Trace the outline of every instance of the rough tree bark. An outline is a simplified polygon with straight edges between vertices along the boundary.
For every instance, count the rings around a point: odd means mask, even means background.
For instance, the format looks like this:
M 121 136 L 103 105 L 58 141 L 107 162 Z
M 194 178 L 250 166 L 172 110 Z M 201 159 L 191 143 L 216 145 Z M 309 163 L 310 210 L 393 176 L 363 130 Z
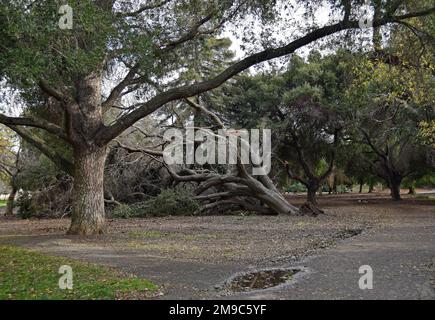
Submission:
M 101 102 L 101 75 L 97 74 L 92 74 L 79 80 L 76 84 L 78 94 L 77 95 L 74 102 L 69 105 L 67 109 L 67 134 L 72 143 L 74 160 L 74 190 L 73 207 L 71 225 L 68 234 L 87 235 L 98 234 L 103 233 L 105 220 L 104 193 L 104 172 L 107 149 L 107 145 L 98 143 L 94 141 L 95 134 L 104 127 Z
M 14 203 L 17 191 L 18 191 L 14 184 L 13 183 L 11 192 L 9 195 L 7 202 L 5 216 L 11 216 L 13 215 L 13 211 Z
M 391 192 L 391 197 L 392 195 L 393 200 L 398 201 L 402 200 L 401 199 L 400 190 L 402 179 L 402 178 L 400 175 L 396 174 L 390 174 L 389 177 L 389 184 Z
M 86 235 L 103 233 L 104 229 L 105 216 L 104 195 L 104 171 L 106 155 L 106 147 L 95 149 L 81 151 L 81 150 L 75 152 L 74 196 L 73 201 L 73 207 L 71 223 L 68 234 Z
M 307 201 L 315 205 L 317 204 L 317 192 L 319 188 L 319 184 L 318 181 L 314 181 L 316 182 L 309 182 L 307 186 Z

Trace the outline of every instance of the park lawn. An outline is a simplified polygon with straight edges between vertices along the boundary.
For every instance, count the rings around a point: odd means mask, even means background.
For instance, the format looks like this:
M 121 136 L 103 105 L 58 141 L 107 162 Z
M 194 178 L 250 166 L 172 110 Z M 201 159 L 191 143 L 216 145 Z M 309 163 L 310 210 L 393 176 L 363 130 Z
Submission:
M 0 200 L 0 207 L 6 206 L 7 202 L 8 201 L 2 200 Z
M 98 266 L 93 264 L 72 259 L 51 256 L 31 250 L 10 246 L 0 245 L 0 300 L 10 299 L 15 300 L 30 300 L 51 299 L 55 300 L 72 299 L 142 299 L 155 295 L 157 291 L 157 286 L 147 280 L 128 275 L 107 267 Z M 58 283 L 61 276 L 58 272 L 61 265 L 70 265 L 73 271 L 73 289 L 60 289 Z

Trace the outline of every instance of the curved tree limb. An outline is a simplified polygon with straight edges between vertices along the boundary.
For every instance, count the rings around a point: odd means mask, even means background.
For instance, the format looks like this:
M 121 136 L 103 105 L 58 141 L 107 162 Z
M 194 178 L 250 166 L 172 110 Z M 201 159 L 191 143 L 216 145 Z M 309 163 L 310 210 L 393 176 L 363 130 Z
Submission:
M 190 85 L 183 86 L 171 89 L 158 95 L 146 102 L 137 109 L 119 119 L 112 125 L 102 128 L 97 134 L 96 140 L 101 145 L 106 144 L 115 138 L 142 118 L 150 114 L 168 102 L 191 97 L 203 92 L 216 88 L 232 77 L 256 64 L 293 53 L 298 49 L 317 40 L 344 30 L 359 28 L 359 22 L 355 20 L 350 21 L 344 21 L 331 25 L 319 28 L 294 41 L 284 46 L 265 50 L 249 56 L 225 69 L 222 73 L 211 79 Z M 435 12 L 435 8 L 431 8 L 423 11 L 409 13 L 399 16 L 389 16 L 373 21 L 373 26 L 378 27 L 386 24 L 400 21 L 415 17 L 425 16 Z
M 22 117 L 10 117 L 0 114 L 0 123 L 8 126 L 12 125 L 13 126 L 25 126 L 37 128 L 42 129 L 48 132 L 53 134 L 62 139 L 69 142 L 69 139 L 63 129 L 55 124 L 40 118 Z
M 26 141 L 39 150 L 52 161 L 62 170 L 71 176 L 74 176 L 74 164 L 69 160 L 54 151 L 51 147 L 47 145 L 45 141 L 36 136 L 32 133 L 28 131 L 28 129 L 12 125 L 8 125 L 8 127 L 17 133 L 21 137 Z
M 72 97 L 65 94 L 51 86 L 48 82 L 44 80 L 39 80 L 38 85 L 43 92 L 59 101 L 60 102 L 65 103 L 69 103 L 74 100 Z

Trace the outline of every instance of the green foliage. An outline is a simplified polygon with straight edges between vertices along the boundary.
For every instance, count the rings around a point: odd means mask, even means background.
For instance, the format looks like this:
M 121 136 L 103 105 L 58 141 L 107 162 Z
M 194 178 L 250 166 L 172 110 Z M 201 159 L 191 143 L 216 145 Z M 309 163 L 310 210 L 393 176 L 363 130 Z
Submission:
M 424 176 L 420 178 L 415 181 L 415 186 L 418 187 L 424 187 L 435 188 L 435 173 L 431 173 L 431 174 L 424 175 Z
M 15 138 L 11 130 L 5 127 L 0 126 L 0 181 L 10 184 L 11 180 L 11 174 L 13 175 L 16 170 L 15 166 L 17 153 L 14 149 L 16 145 Z
M 18 208 L 18 216 L 24 219 L 33 217 L 37 218 L 48 217 L 58 217 L 66 215 L 70 210 L 72 181 L 70 177 L 63 172 L 50 160 L 44 155 L 34 148 L 26 143 L 22 143 L 20 155 L 20 167 L 18 172 L 14 179 L 15 188 L 24 190 L 17 198 L 16 205 Z
M 422 144 L 432 146 L 430 147 L 435 148 L 435 120 L 430 120 L 432 121 L 421 121 L 419 124 L 419 130 L 418 137 Z
M 26 163 L 26 167 L 21 170 L 16 179 L 16 185 L 24 190 L 31 191 L 42 189 L 48 186 L 57 182 L 59 175 L 62 175 L 61 171 L 48 158 L 43 155 L 37 155 L 37 159 L 29 159 Z
M 39 218 L 54 218 L 62 216 L 65 214 L 65 206 L 69 207 L 70 205 L 67 198 L 66 200 L 63 194 L 52 195 L 55 191 L 50 189 L 41 191 L 31 192 L 25 191 L 19 194 L 19 195 L 14 203 L 15 207 L 19 207 L 18 208 L 17 216 L 22 219 Z M 55 200 L 49 198 L 52 196 Z
M 32 217 L 37 217 L 38 213 L 42 209 L 38 207 L 32 199 L 31 193 L 27 192 L 23 192 L 18 198 L 15 203 L 15 205 L 19 208 L 17 214 L 20 218 L 24 219 L 28 219 Z
M 119 82 L 119 77 L 125 66 L 139 64 L 138 79 L 144 83 L 128 87 L 137 103 L 149 100 L 154 93 L 181 85 L 208 79 L 225 68 L 233 57 L 230 41 L 217 32 L 207 30 L 221 20 L 243 26 L 243 39 L 253 52 L 259 49 L 250 36 L 259 29 L 241 21 L 251 15 L 272 23 L 282 9 L 294 6 L 283 2 L 263 0 L 241 1 L 210 1 L 202 0 L 165 2 L 149 10 L 128 14 L 138 9 L 138 1 L 118 1 L 113 9 L 103 1 L 72 0 L 67 2 L 73 8 L 74 30 L 61 30 L 58 26 L 60 1 L 5 0 L 0 3 L 0 77 L 10 86 L 28 90 L 19 94 L 31 101 L 45 100 L 36 84 L 42 77 L 56 88 L 76 96 L 81 89 L 76 86 L 79 80 L 94 72 L 101 74 L 107 83 Z M 274 71 L 252 76 L 245 75 L 212 93 L 200 95 L 198 99 L 213 106 L 228 124 L 246 128 L 267 127 L 274 131 L 274 140 L 283 142 L 277 152 L 281 158 L 297 163 L 296 153 L 290 148 L 296 144 L 289 137 L 289 127 L 293 126 L 309 167 L 318 175 L 324 172 L 331 158 L 332 136 L 338 126 L 341 130 L 343 112 L 349 116 L 343 132 L 364 122 L 372 123 L 370 117 L 384 110 L 387 117 L 394 113 L 398 104 L 409 110 L 398 119 L 399 125 L 387 130 L 383 127 L 373 131 L 375 137 L 384 138 L 386 132 L 392 136 L 391 143 L 398 146 L 406 135 L 416 136 L 417 127 L 414 120 L 420 121 L 420 137 L 429 142 L 433 131 L 432 119 L 422 119 L 419 111 L 433 107 L 433 67 L 422 73 L 408 67 L 416 61 L 407 61 L 407 68 L 398 68 L 364 59 L 357 55 L 341 52 L 325 57 L 313 50 L 305 62 L 301 57 L 293 56 L 285 72 Z M 127 216 L 193 213 L 196 205 L 191 199 L 191 195 L 184 197 L 177 192 L 164 190 L 159 196 L 132 206 L 119 206 L 113 213 L 119 216 Z M 58 181 L 58 173 L 45 163 L 46 158 L 38 159 L 40 167 L 27 168 L 18 178 L 21 187 L 28 190 L 37 190 Z M 46 119 L 63 128 L 65 118 L 61 111 L 58 121 L 53 121 L 50 110 L 35 110 L 35 106 L 29 103 L 24 114 Z M 390 29 L 395 51 L 413 50 L 408 56 L 419 57 L 413 46 L 408 45 L 407 37 L 397 37 L 397 33 Z M 65 147 L 65 142 L 47 135 L 44 139 L 53 150 L 72 159 L 71 148 Z M 199 27 L 200 35 L 183 37 L 195 21 L 212 13 L 210 21 Z M 305 18 L 314 15 L 322 5 L 320 1 L 296 1 L 306 8 Z M 270 29 L 265 27 L 261 32 L 263 47 L 269 47 Z M 328 1 L 336 11 L 332 13 L 342 13 L 341 0 Z M 23 217 L 33 210 L 33 205 L 24 198 Z M 433 30 L 433 14 L 424 27 L 428 34 Z M 180 116 L 180 123 L 192 116 L 189 110 Z M 239 7 L 241 11 L 227 17 L 233 7 Z M 413 155 L 413 149 L 397 148 Z M 418 1 L 404 1 L 411 7 Z M 304 167 L 294 170 L 299 175 Z M 413 112 L 419 113 L 418 117 L 411 116 Z M 429 60 L 426 53 L 423 64 Z M 174 108 L 171 112 L 176 115 L 178 110 Z M 353 0 L 352 5 L 363 1 Z M 35 134 L 40 129 L 32 129 Z
M 138 217 L 142 216 L 142 209 L 139 202 L 134 204 L 121 204 L 116 207 L 110 212 L 110 216 L 116 218 L 125 218 L 125 219 L 129 218 Z
M 122 218 L 153 216 L 162 216 L 193 215 L 199 208 L 199 203 L 193 199 L 192 191 L 188 188 L 179 187 L 175 188 L 170 188 L 162 190 L 160 194 L 145 201 L 129 205 L 125 204 L 121 204 L 114 209 L 111 214 L 113 217 Z
M 151 294 L 158 289 L 154 284 L 145 279 L 141 279 L 104 267 L 71 259 L 48 256 L 31 250 L 1 245 L 0 250 L 0 300 L 37 300 L 46 299 L 59 300 L 82 299 L 91 300 L 95 299 L 140 298 Z M 57 284 L 61 275 L 57 272 L 62 265 L 68 265 L 72 267 L 73 273 L 73 290 L 61 290 Z
M 185 61 L 185 63 L 191 67 L 184 72 L 180 73 L 179 81 L 182 83 L 191 83 L 194 81 L 200 81 L 209 78 L 227 67 L 234 57 L 234 53 L 229 49 L 232 43 L 230 39 L 226 38 L 206 38 L 204 39 L 198 39 L 196 43 L 192 44 L 191 48 L 185 51 L 182 57 L 179 57 L 180 61 Z
M 287 187 L 285 191 L 287 192 L 296 193 L 306 192 L 307 190 L 307 189 L 303 184 L 299 182 L 295 182 L 295 183 Z
M 0 207 L 6 206 L 7 202 L 6 200 L 0 200 Z
M 425 147 L 421 144 L 423 139 L 430 144 L 427 134 L 431 130 L 430 125 L 423 125 L 419 133 L 419 125 L 424 124 L 423 118 L 433 118 L 434 114 L 432 108 L 434 97 L 429 88 L 433 84 L 429 69 L 412 67 L 405 61 L 401 64 L 393 65 L 377 60 L 362 58 L 359 63 L 352 69 L 355 76 L 345 95 L 355 128 L 362 128 L 366 134 L 362 135 L 359 130 L 355 130 L 355 138 L 366 142 L 368 151 L 362 153 L 371 159 L 371 163 L 377 163 L 371 167 L 380 175 L 386 176 L 385 168 L 378 164 L 383 161 L 374 150 L 388 153 L 389 164 L 395 171 L 404 177 L 409 176 L 412 180 L 419 176 L 424 175 L 427 171 L 427 160 Z
M 71 84 L 77 76 L 89 74 L 97 69 L 104 59 L 109 41 L 113 35 L 113 27 L 111 14 L 98 7 L 93 1 L 72 0 L 67 2 L 73 8 L 73 19 L 74 23 L 73 30 L 64 30 L 59 28 L 58 23 L 61 16 L 57 13 L 61 4 L 57 0 L 37 1 L 32 4 L 25 0 L 3 1 L 0 5 L 0 18 L 2 53 L 0 57 L 0 70 L 14 83 L 21 87 L 30 87 L 43 76 L 47 81 L 60 83 Z M 26 7 L 31 9 L 26 11 Z
M 342 185 L 338 185 L 337 188 L 337 193 L 345 193 L 349 192 L 348 188 L 346 187 L 348 186 Z

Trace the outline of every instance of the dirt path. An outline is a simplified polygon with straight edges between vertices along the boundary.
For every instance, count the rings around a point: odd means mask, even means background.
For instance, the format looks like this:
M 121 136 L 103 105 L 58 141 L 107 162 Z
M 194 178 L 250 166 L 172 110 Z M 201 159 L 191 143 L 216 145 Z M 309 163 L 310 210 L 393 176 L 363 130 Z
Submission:
M 164 294 L 161 299 L 180 298 L 223 298 L 318 299 L 371 299 L 375 298 L 398 299 L 434 299 L 435 259 L 435 207 L 433 201 L 406 200 L 399 204 L 377 197 L 364 197 L 363 203 L 358 197 L 342 199 L 325 197 L 320 202 L 329 215 L 316 218 L 304 217 L 233 217 L 176 217 L 110 221 L 107 236 L 83 239 L 63 235 L 68 224 L 68 220 L 0 220 L 0 242 L 28 247 L 57 255 L 62 255 L 113 266 L 147 278 L 162 286 Z M 234 274 L 270 267 L 302 267 L 305 272 L 299 272 L 292 284 L 244 294 L 225 294 L 219 286 Z M 362 265 L 371 265 L 374 275 L 374 290 L 361 290 L 358 286 L 358 268 Z

